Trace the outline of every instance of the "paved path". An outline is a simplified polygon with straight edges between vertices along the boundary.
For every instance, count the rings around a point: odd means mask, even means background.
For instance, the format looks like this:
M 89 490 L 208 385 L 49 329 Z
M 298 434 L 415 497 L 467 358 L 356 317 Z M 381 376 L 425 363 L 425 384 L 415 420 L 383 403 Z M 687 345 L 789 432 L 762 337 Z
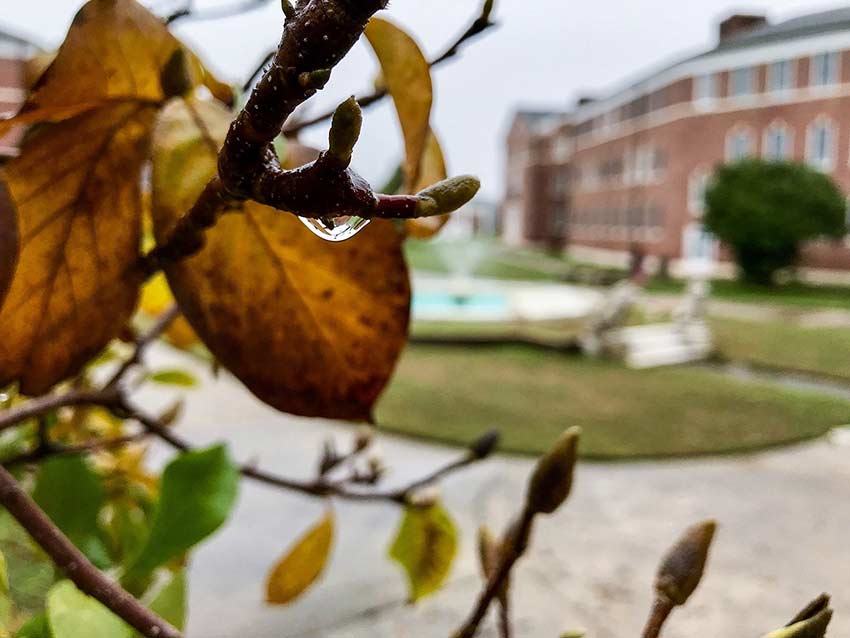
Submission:
M 838 613 L 832 636 L 850 636 L 850 449 L 824 441 L 753 456 L 684 462 L 581 465 L 573 498 L 563 512 L 539 524 L 529 557 L 520 565 L 515 584 L 517 637 L 554 638 L 569 629 L 584 628 L 592 638 L 636 637 L 650 602 L 650 584 L 658 557 L 684 526 L 710 516 L 722 523 L 706 579 L 690 607 L 673 617 L 665 638 L 758 636 L 789 618 L 802 604 L 825 589 L 834 593 Z M 322 584 L 292 608 L 268 609 L 262 603 L 262 586 L 266 571 L 284 549 L 322 514 L 323 503 L 245 482 L 237 510 L 227 527 L 195 553 L 192 566 L 189 638 L 422 638 L 447 637 L 470 607 L 479 587 L 474 546 L 475 529 L 482 521 L 501 527 L 519 505 L 531 460 L 500 457 L 445 482 L 445 498 L 463 532 L 461 552 L 447 589 L 415 608 L 404 605 L 405 589 L 402 576 L 384 557 L 400 514 L 392 506 L 337 504 L 340 527 L 332 565 Z M 276 414 L 252 399 L 225 375 L 190 394 L 182 433 L 199 443 L 227 438 L 239 459 L 258 458 L 265 467 L 296 476 L 311 475 L 318 445 L 328 435 L 349 436 L 350 429 L 318 421 L 299 420 Z M 458 452 L 385 436 L 381 445 L 394 470 L 389 482 L 400 483 L 442 463 Z M 168 399 L 157 392 L 146 397 L 152 405 Z M 489 624 L 484 636 L 495 636 Z M 171 358 L 158 350 L 158 360 Z

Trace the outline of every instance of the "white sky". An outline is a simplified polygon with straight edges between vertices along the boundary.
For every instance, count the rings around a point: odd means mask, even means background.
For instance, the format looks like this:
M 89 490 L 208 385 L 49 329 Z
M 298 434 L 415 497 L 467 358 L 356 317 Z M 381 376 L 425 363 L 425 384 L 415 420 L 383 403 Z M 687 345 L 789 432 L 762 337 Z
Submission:
M 717 21 L 734 12 L 766 12 L 774 20 L 836 7 L 841 3 L 812 0 L 684 0 L 496 0 L 495 17 L 502 25 L 471 44 L 460 57 L 435 72 L 436 103 L 433 122 L 447 152 L 450 172 L 480 174 L 485 196 L 495 199 L 502 193 L 503 140 L 512 110 L 517 107 L 563 108 L 571 105 L 577 95 L 607 90 L 660 63 L 714 45 Z M 272 0 L 266 8 L 238 17 L 213 22 L 185 23 L 178 30 L 225 79 L 242 80 L 279 38 L 282 18 L 278 1 Z M 428 54 L 440 52 L 478 11 L 480 0 L 393 0 L 385 16 L 409 28 Z M 48 47 L 59 43 L 81 0 L 4 0 L 0 24 L 31 36 Z M 354 163 L 364 175 L 379 185 L 398 163 L 402 150 L 391 107 L 384 105 L 370 110 Z M 316 111 L 369 88 L 376 69 L 369 50 L 361 45 L 338 67 L 327 89 L 314 100 Z M 325 132 L 315 129 L 305 139 L 321 146 Z M 152 8 L 172 6 L 176 0 L 143 0 Z M 229 0 L 196 0 L 199 7 L 227 4 Z

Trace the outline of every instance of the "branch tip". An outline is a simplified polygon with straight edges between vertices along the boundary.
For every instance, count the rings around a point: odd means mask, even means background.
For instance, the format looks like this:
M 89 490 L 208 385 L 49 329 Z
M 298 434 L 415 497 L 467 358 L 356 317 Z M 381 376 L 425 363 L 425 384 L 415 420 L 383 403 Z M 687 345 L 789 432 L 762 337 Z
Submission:
M 360 136 L 363 118 L 361 109 L 356 99 L 352 96 L 337 107 L 333 117 L 331 128 L 329 134 L 329 145 L 328 154 L 338 160 L 346 167 L 350 164 L 354 147 Z
M 427 188 L 416 195 L 416 212 L 418 217 L 426 217 L 450 213 L 459 209 L 470 201 L 477 194 L 481 185 L 477 177 L 466 175 L 447 179 Z

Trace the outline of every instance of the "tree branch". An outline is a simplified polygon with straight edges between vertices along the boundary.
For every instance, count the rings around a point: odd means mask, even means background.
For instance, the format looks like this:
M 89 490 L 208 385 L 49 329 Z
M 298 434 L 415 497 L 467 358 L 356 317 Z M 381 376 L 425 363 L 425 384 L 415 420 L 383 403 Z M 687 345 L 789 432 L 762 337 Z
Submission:
M 172 13 L 164 18 L 165 23 L 170 25 L 183 20 L 203 21 L 208 20 L 215 20 L 243 14 L 260 8 L 268 4 L 269 0 L 244 0 L 225 6 L 203 10 L 199 10 L 194 7 L 194 2 L 190 0 L 184 7 Z
M 54 524 L 23 489 L 6 469 L 0 467 L 0 502 L 52 560 L 81 591 L 96 599 L 146 637 L 169 638 L 179 638 L 180 632 L 164 620 L 149 610 L 119 585 L 96 568 L 70 541 Z
M 492 8 L 492 0 L 486 0 L 481 13 L 458 38 L 454 41 L 439 55 L 430 61 L 430 67 L 434 68 L 455 57 L 463 47 L 470 40 L 497 25 L 489 19 Z M 330 120 L 333 115 L 333 111 L 329 111 L 308 119 L 291 123 L 283 128 L 283 134 L 289 137 L 294 137 L 302 130 Z M 377 90 L 370 94 L 358 97 L 357 102 L 364 109 L 379 102 L 388 95 L 387 90 Z M 243 87 L 245 91 L 249 90 L 256 78 L 271 61 L 274 56 L 274 52 L 270 52 L 252 74 Z

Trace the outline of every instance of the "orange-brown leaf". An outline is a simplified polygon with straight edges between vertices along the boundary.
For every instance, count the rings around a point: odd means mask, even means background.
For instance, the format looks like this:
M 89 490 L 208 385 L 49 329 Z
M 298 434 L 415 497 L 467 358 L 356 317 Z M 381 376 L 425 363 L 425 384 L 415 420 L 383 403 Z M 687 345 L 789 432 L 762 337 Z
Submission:
M 16 215 L 4 183 L 0 180 L 0 306 L 1 306 L 12 280 L 18 259 L 19 249 L 19 241 Z
M 410 288 L 399 235 L 391 222 L 374 222 L 354 239 L 341 244 L 327 243 L 312 234 L 295 216 L 250 202 L 223 216 L 207 236 L 206 246 L 197 256 L 166 269 L 171 289 L 189 322 L 216 358 L 262 400 L 283 411 L 301 415 L 333 418 L 368 419 L 373 405 L 390 376 L 406 339 L 409 316 Z M 199 134 L 183 102 L 176 102 L 167 107 L 154 137 L 154 226 L 158 241 L 166 238 L 173 223 L 192 204 L 216 168 L 214 149 Z M 194 106 L 210 132 L 220 141 L 231 116 L 211 102 Z
M 0 311 L 0 386 L 18 379 L 24 394 L 39 394 L 75 372 L 117 335 L 133 311 L 140 281 L 130 268 L 138 257 L 141 225 L 140 169 L 146 158 L 155 109 L 146 105 L 120 104 L 85 113 L 60 124 L 42 125 L 26 138 L 19 157 L 6 165 L 5 180 L 17 212 L 20 238 L 20 256 L 12 284 Z
M 134 0 L 90 0 L 77 13 L 55 58 L 37 80 L 19 114 L 12 119 L 0 121 L 0 136 L 12 126 L 48 121 L 58 122 L 109 103 L 132 102 L 161 103 L 167 98 L 161 84 L 161 73 L 172 56 L 184 46 L 168 30 L 160 19 Z M 193 78 L 198 85 L 207 81 L 206 74 L 194 54 L 190 54 Z
M 329 558 L 334 536 L 334 519 L 332 511 L 328 510 L 323 519 L 296 542 L 272 569 L 267 578 L 266 587 L 266 599 L 269 604 L 282 605 L 291 603 L 309 589 L 322 574 Z
M 405 177 L 408 190 L 419 181 L 421 159 L 426 146 L 430 127 L 430 116 L 433 98 L 433 91 L 429 63 L 413 38 L 395 24 L 379 18 L 373 18 L 366 27 L 365 34 L 381 66 L 383 81 L 394 102 L 405 142 Z

